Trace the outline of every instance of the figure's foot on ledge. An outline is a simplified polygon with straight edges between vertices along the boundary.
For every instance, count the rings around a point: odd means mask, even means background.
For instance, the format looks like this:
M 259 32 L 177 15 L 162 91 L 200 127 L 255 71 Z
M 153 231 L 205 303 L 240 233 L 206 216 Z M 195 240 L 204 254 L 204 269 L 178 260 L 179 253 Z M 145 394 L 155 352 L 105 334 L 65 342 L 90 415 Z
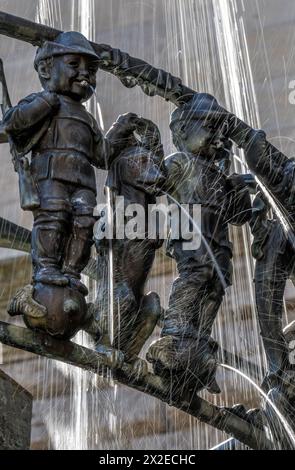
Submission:
M 132 367 L 132 371 L 131 376 L 130 378 L 138 381 L 144 379 L 148 374 L 148 363 L 143 359 L 138 357 L 130 363 Z
M 47 313 L 46 307 L 35 301 L 33 297 L 33 293 L 34 289 L 32 285 L 28 285 L 18 290 L 14 296 L 10 301 L 8 307 L 8 312 L 10 316 L 23 315 L 25 317 L 29 317 L 37 319 L 41 319 L 46 317 Z
M 224 407 L 224 409 L 253 425 L 255 427 L 259 429 L 264 429 L 264 422 L 262 410 L 257 408 L 258 409 L 252 409 L 248 410 L 243 404 L 237 404 L 232 407 Z
M 49 285 L 53 285 L 60 286 L 60 287 L 67 286 L 69 283 L 69 279 L 58 269 L 54 267 L 47 267 L 45 268 L 40 268 L 33 277 L 34 282 L 36 283 L 40 283 Z
M 105 345 L 103 344 L 97 344 L 95 348 L 96 352 L 97 352 L 103 355 L 107 358 L 109 363 L 108 362 L 107 367 L 109 367 L 113 369 L 120 368 L 121 368 L 125 360 L 125 357 L 123 352 L 121 351 Z
M 215 377 L 217 366 L 216 354 L 217 350 L 217 344 L 210 338 L 179 338 L 175 336 L 165 336 L 154 342 L 148 350 L 146 358 L 153 365 L 154 373 L 173 381 L 176 387 L 184 388 L 184 382 L 186 390 L 192 388 L 196 393 L 206 388 L 210 393 L 217 394 L 221 392 Z
M 84 296 L 79 292 L 68 287 L 64 287 L 39 283 L 18 290 L 8 307 L 8 313 L 13 316 L 22 314 L 25 325 L 31 330 L 42 331 L 57 339 L 68 340 L 75 336 L 77 332 L 82 329 L 87 320 L 87 305 Z
M 96 343 L 95 348 L 96 351 L 103 354 L 108 354 L 112 361 L 118 366 L 122 366 L 122 358 L 125 363 L 131 366 L 130 376 L 130 380 L 134 380 L 138 381 L 143 380 L 147 376 L 149 372 L 148 365 L 147 361 L 139 357 L 135 357 L 134 354 L 131 358 L 127 351 L 122 351 L 117 349 L 111 345 L 108 337 L 102 335 Z M 88 327 L 82 329 L 91 335 L 94 340 L 94 335 L 90 331 Z M 91 323 L 94 327 L 100 323 Z

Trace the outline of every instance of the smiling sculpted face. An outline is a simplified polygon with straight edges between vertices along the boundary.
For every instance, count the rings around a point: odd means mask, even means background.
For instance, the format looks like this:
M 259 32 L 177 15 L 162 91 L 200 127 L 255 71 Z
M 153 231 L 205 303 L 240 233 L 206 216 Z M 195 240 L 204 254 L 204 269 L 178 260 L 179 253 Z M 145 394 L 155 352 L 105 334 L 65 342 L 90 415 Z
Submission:
M 92 95 L 96 87 L 96 75 L 98 68 L 98 62 L 90 56 L 77 54 L 67 54 L 53 57 L 51 66 L 47 65 L 46 77 L 43 76 L 43 83 L 46 90 L 69 96 L 76 101 L 81 102 L 87 101 Z

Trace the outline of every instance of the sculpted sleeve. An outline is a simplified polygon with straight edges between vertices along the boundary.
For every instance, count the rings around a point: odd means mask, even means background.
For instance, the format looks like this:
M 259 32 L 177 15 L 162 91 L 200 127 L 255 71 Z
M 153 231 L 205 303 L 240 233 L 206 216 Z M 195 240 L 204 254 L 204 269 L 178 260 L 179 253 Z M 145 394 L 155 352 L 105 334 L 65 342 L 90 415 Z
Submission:
M 59 101 L 57 97 L 54 93 L 49 93 L 45 92 L 43 93 L 33 94 L 22 100 L 14 107 L 8 110 L 3 119 L 3 126 L 5 133 L 13 143 L 18 153 L 24 154 L 28 154 L 46 131 L 49 125 L 51 118 L 55 113 L 59 106 Z
M 44 92 L 43 93 L 33 94 L 20 101 L 16 106 L 11 108 L 5 115 L 3 121 L 5 131 L 9 134 L 16 134 L 21 133 L 41 122 L 45 119 L 54 114 L 55 110 L 59 107 L 59 101 L 56 94 Z

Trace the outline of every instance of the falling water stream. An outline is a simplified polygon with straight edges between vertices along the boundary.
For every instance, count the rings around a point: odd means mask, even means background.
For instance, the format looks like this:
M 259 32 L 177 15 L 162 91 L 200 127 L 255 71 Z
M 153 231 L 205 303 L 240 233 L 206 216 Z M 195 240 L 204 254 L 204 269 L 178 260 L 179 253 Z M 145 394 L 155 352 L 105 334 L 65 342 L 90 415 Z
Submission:
M 184 84 L 196 90 L 213 94 L 222 104 L 254 127 L 260 127 L 259 108 L 254 86 L 244 21 L 244 0 L 36 0 L 36 21 L 64 30 L 78 30 L 91 40 L 113 45 L 181 77 Z M 155 441 L 158 448 L 192 449 L 211 448 L 226 438 L 226 435 L 148 397 L 116 385 L 111 376 L 106 380 L 79 369 L 54 361 L 42 360 L 43 385 L 36 394 L 44 405 L 42 412 L 48 432 L 48 446 L 55 449 L 142 448 L 155 448 Z M 253 284 L 253 262 L 250 250 L 251 236 L 248 226 L 230 229 L 234 250 L 232 287 L 228 289 L 214 328 L 214 336 L 222 348 L 254 363 L 260 383 L 267 369 L 256 317 Z M 159 125 L 166 155 L 174 152 L 169 129 L 169 114 L 174 107 L 159 98 L 149 98 L 138 89 L 126 90 L 116 78 L 99 71 L 97 93 L 86 106 L 97 119 L 104 132 L 120 114 L 131 111 L 150 119 Z M 219 368 L 218 379 L 223 391 L 218 397 L 202 393 L 205 398 L 219 405 L 229 406 L 241 402 L 252 407 L 258 406 L 261 391 L 251 378 L 253 372 L 246 366 L 240 371 L 238 361 L 234 366 Z M 167 300 L 171 283 L 176 274 L 175 265 L 160 250 L 148 288 L 159 292 L 163 305 L 167 305 Z M 109 288 L 109 334 L 111 342 L 113 334 L 113 268 L 112 250 L 110 245 L 108 264 L 102 271 Z M 237 155 L 232 164 L 232 172 L 245 172 L 245 159 L 242 151 L 236 150 Z M 105 173 L 97 172 L 99 202 L 104 200 L 103 187 Z M 74 340 L 92 348 L 88 335 L 80 333 Z M 95 300 L 97 286 L 90 282 L 89 302 Z M 54 386 L 61 374 L 64 379 L 59 380 L 63 393 Z M 106 193 L 106 202 L 111 206 L 111 193 Z M 284 417 L 279 416 L 288 432 Z

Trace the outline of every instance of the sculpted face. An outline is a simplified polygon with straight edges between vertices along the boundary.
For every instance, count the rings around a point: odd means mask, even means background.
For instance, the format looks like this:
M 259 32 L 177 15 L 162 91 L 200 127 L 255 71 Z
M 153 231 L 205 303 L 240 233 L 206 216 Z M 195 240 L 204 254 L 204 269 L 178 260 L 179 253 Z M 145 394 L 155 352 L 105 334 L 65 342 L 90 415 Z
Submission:
M 92 95 L 96 87 L 96 75 L 98 68 L 98 64 L 96 60 L 86 55 L 72 54 L 65 54 L 67 55 L 53 57 L 53 62 L 52 67 L 48 67 L 47 74 L 46 81 L 46 89 L 60 94 L 69 96 L 79 102 L 87 101 Z
M 191 119 L 191 121 L 181 120 L 171 123 L 171 129 L 173 138 L 173 142 L 176 148 L 180 151 L 195 154 L 201 154 L 208 157 L 217 157 L 220 151 L 223 150 L 224 144 L 226 139 L 220 131 L 214 129 L 208 125 L 204 125 L 204 121 Z

